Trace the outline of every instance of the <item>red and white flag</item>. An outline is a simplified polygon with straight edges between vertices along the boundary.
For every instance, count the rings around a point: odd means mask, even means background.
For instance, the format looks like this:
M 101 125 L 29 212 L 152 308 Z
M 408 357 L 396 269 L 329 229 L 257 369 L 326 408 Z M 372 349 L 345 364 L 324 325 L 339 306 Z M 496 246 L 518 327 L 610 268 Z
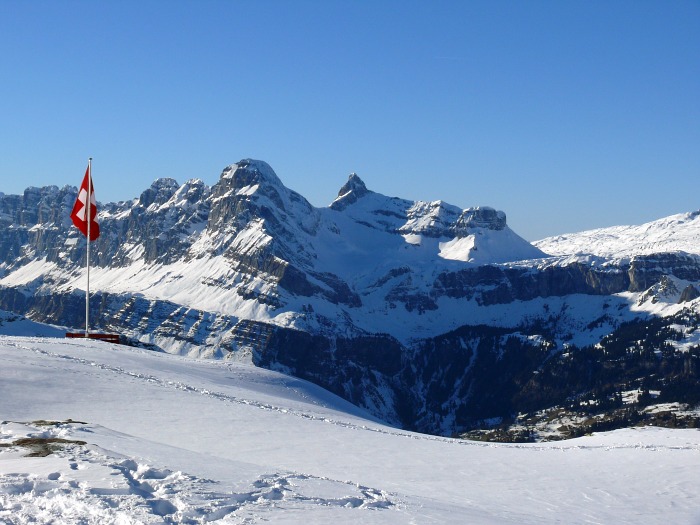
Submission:
M 99 226 L 95 219 L 97 214 L 97 209 L 93 186 L 90 171 L 89 164 L 83 180 L 72 212 L 70 216 L 75 226 L 87 237 L 88 235 L 88 227 L 87 214 L 88 208 L 87 204 L 89 195 L 90 206 L 89 210 L 90 226 L 89 231 L 90 236 L 89 240 L 92 241 L 96 240 L 100 234 Z

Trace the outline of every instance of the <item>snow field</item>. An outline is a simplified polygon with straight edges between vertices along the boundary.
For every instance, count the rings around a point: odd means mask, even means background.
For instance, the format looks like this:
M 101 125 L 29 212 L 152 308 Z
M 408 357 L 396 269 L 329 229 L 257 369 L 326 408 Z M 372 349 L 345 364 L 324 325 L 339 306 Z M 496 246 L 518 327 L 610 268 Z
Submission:
M 454 440 L 402 431 L 373 420 L 362 410 L 313 385 L 288 376 L 235 363 L 194 360 L 97 342 L 0 336 L 0 523 L 23 525 L 31 523 L 280 523 L 472 523 L 476 524 L 605 523 L 700 523 L 700 432 L 692 430 L 630 429 L 563 442 L 529 445 L 502 445 Z M 17 444 L 22 438 L 61 439 L 78 443 L 56 443 L 56 451 L 44 457 L 25 457 L 33 449 Z
M 551 255 L 590 254 L 613 259 L 658 253 L 682 251 L 691 254 L 700 254 L 700 213 L 696 212 L 681 213 L 639 225 L 616 226 L 554 236 L 534 242 L 533 245 Z
M 262 474 L 246 486 L 223 492 L 216 481 L 197 477 L 166 469 L 160 469 L 106 452 L 96 447 L 69 446 L 45 458 L 20 457 L 18 447 L 1 455 L 4 474 L 0 479 L 0 523 L 26 523 L 41 522 L 110 524 L 129 523 L 200 523 L 204 522 L 241 523 L 262 520 L 283 503 L 286 515 L 315 510 L 319 507 L 354 509 L 386 508 L 392 505 L 383 493 L 366 487 L 302 475 L 276 473 Z M 39 428 L 35 425 L 4 422 L 1 428 L 3 440 L 18 436 L 35 436 Z M 60 429 L 78 433 L 99 433 L 105 430 L 87 425 L 57 422 Z

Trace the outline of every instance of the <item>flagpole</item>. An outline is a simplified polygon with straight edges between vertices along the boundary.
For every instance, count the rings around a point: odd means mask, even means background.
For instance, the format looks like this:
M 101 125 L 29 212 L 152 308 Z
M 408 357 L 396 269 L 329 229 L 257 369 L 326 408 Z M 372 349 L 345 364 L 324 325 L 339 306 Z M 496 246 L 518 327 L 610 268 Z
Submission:
M 87 233 L 87 252 L 86 256 L 87 278 L 86 296 L 85 315 L 85 337 L 89 339 L 89 307 L 90 285 L 90 240 L 91 232 L 90 234 L 91 215 L 92 186 L 91 173 L 91 163 L 92 159 L 91 156 L 88 160 L 88 189 L 86 203 Z

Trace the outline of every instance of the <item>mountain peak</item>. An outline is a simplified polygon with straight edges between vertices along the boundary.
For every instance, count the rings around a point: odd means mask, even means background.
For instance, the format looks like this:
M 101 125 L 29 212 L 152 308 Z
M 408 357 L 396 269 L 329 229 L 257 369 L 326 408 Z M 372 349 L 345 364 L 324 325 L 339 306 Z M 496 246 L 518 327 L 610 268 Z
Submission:
M 335 200 L 330 206 L 332 209 L 341 210 L 347 206 L 357 201 L 357 200 L 370 192 L 367 188 L 365 184 L 357 174 L 353 172 L 350 175 L 347 182 L 341 187 Z
M 269 164 L 263 161 L 246 158 L 225 168 L 221 175 L 221 180 L 229 180 L 235 188 L 241 188 L 258 184 L 280 186 L 282 186 L 282 183 Z
M 145 190 L 141 195 L 139 199 L 139 203 L 146 208 L 154 203 L 161 204 L 167 202 L 178 189 L 179 185 L 173 178 L 157 178 L 152 184 L 149 189 Z
M 352 191 L 357 193 L 364 194 L 368 191 L 365 184 L 357 174 L 353 172 L 349 176 L 348 180 L 344 186 L 339 190 L 338 197 L 341 197 L 346 194 Z

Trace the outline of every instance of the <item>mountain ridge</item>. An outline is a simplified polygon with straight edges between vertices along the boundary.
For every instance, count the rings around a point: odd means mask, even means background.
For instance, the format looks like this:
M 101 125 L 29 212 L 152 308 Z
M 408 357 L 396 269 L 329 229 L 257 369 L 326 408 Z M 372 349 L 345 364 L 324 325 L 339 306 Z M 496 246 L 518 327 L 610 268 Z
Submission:
M 700 255 L 700 209 L 698 211 L 676 214 L 639 225 L 619 226 L 608 227 L 548 237 L 532 243 L 554 255 L 579 254 L 590 254 L 605 257 L 627 257 L 664 252 L 683 252 Z
M 699 311 L 700 255 L 688 252 L 594 253 L 565 249 L 562 238 L 533 246 L 507 227 L 506 214 L 488 207 L 460 208 L 442 201 L 411 201 L 370 191 L 358 175 L 351 174 L 329 207 L 317 208 L 285 185 L 266 162 L 246 159 L 224 168 L 218 182 L 210 187 L 195 178 L 180 185 L 171 178 L 158 179 L 135 200 L 99 204 L 102 235 L 93 246 L 91 318 L 100 329 L 116 331 L 129 341 L 178 353 L 245 360 L 312 380 L 390 422 L 423 431 L 451 434 L 472 428 L 481 421 L 503 419 L 534 402 L 538 371 L 566 356 L 588 355 L 571 349 L 592 348 L 630 323 L 652 323 Z M 84 322 L 85 244 L 66 217 L 78 191 L 72 187 L 29 188 L 22 196 L 2 195 L 0 204 L 0 308 L 42 322 L 78 327 Z M 660 220 L 657 228 L 687 227 L 684 243 L 695 238 L 696 217 L 690 213 L 685 219 Z M 692 341 L 697 328 L 691 315 L 680 339 Z M 659 371 L 658 380 L 674 382 Z M 667 359 L 685 359 L 680 351 Z M 667 234 L 663 249 L 673 245 Z M 643 228 L 627 234 L 644 235 Z

